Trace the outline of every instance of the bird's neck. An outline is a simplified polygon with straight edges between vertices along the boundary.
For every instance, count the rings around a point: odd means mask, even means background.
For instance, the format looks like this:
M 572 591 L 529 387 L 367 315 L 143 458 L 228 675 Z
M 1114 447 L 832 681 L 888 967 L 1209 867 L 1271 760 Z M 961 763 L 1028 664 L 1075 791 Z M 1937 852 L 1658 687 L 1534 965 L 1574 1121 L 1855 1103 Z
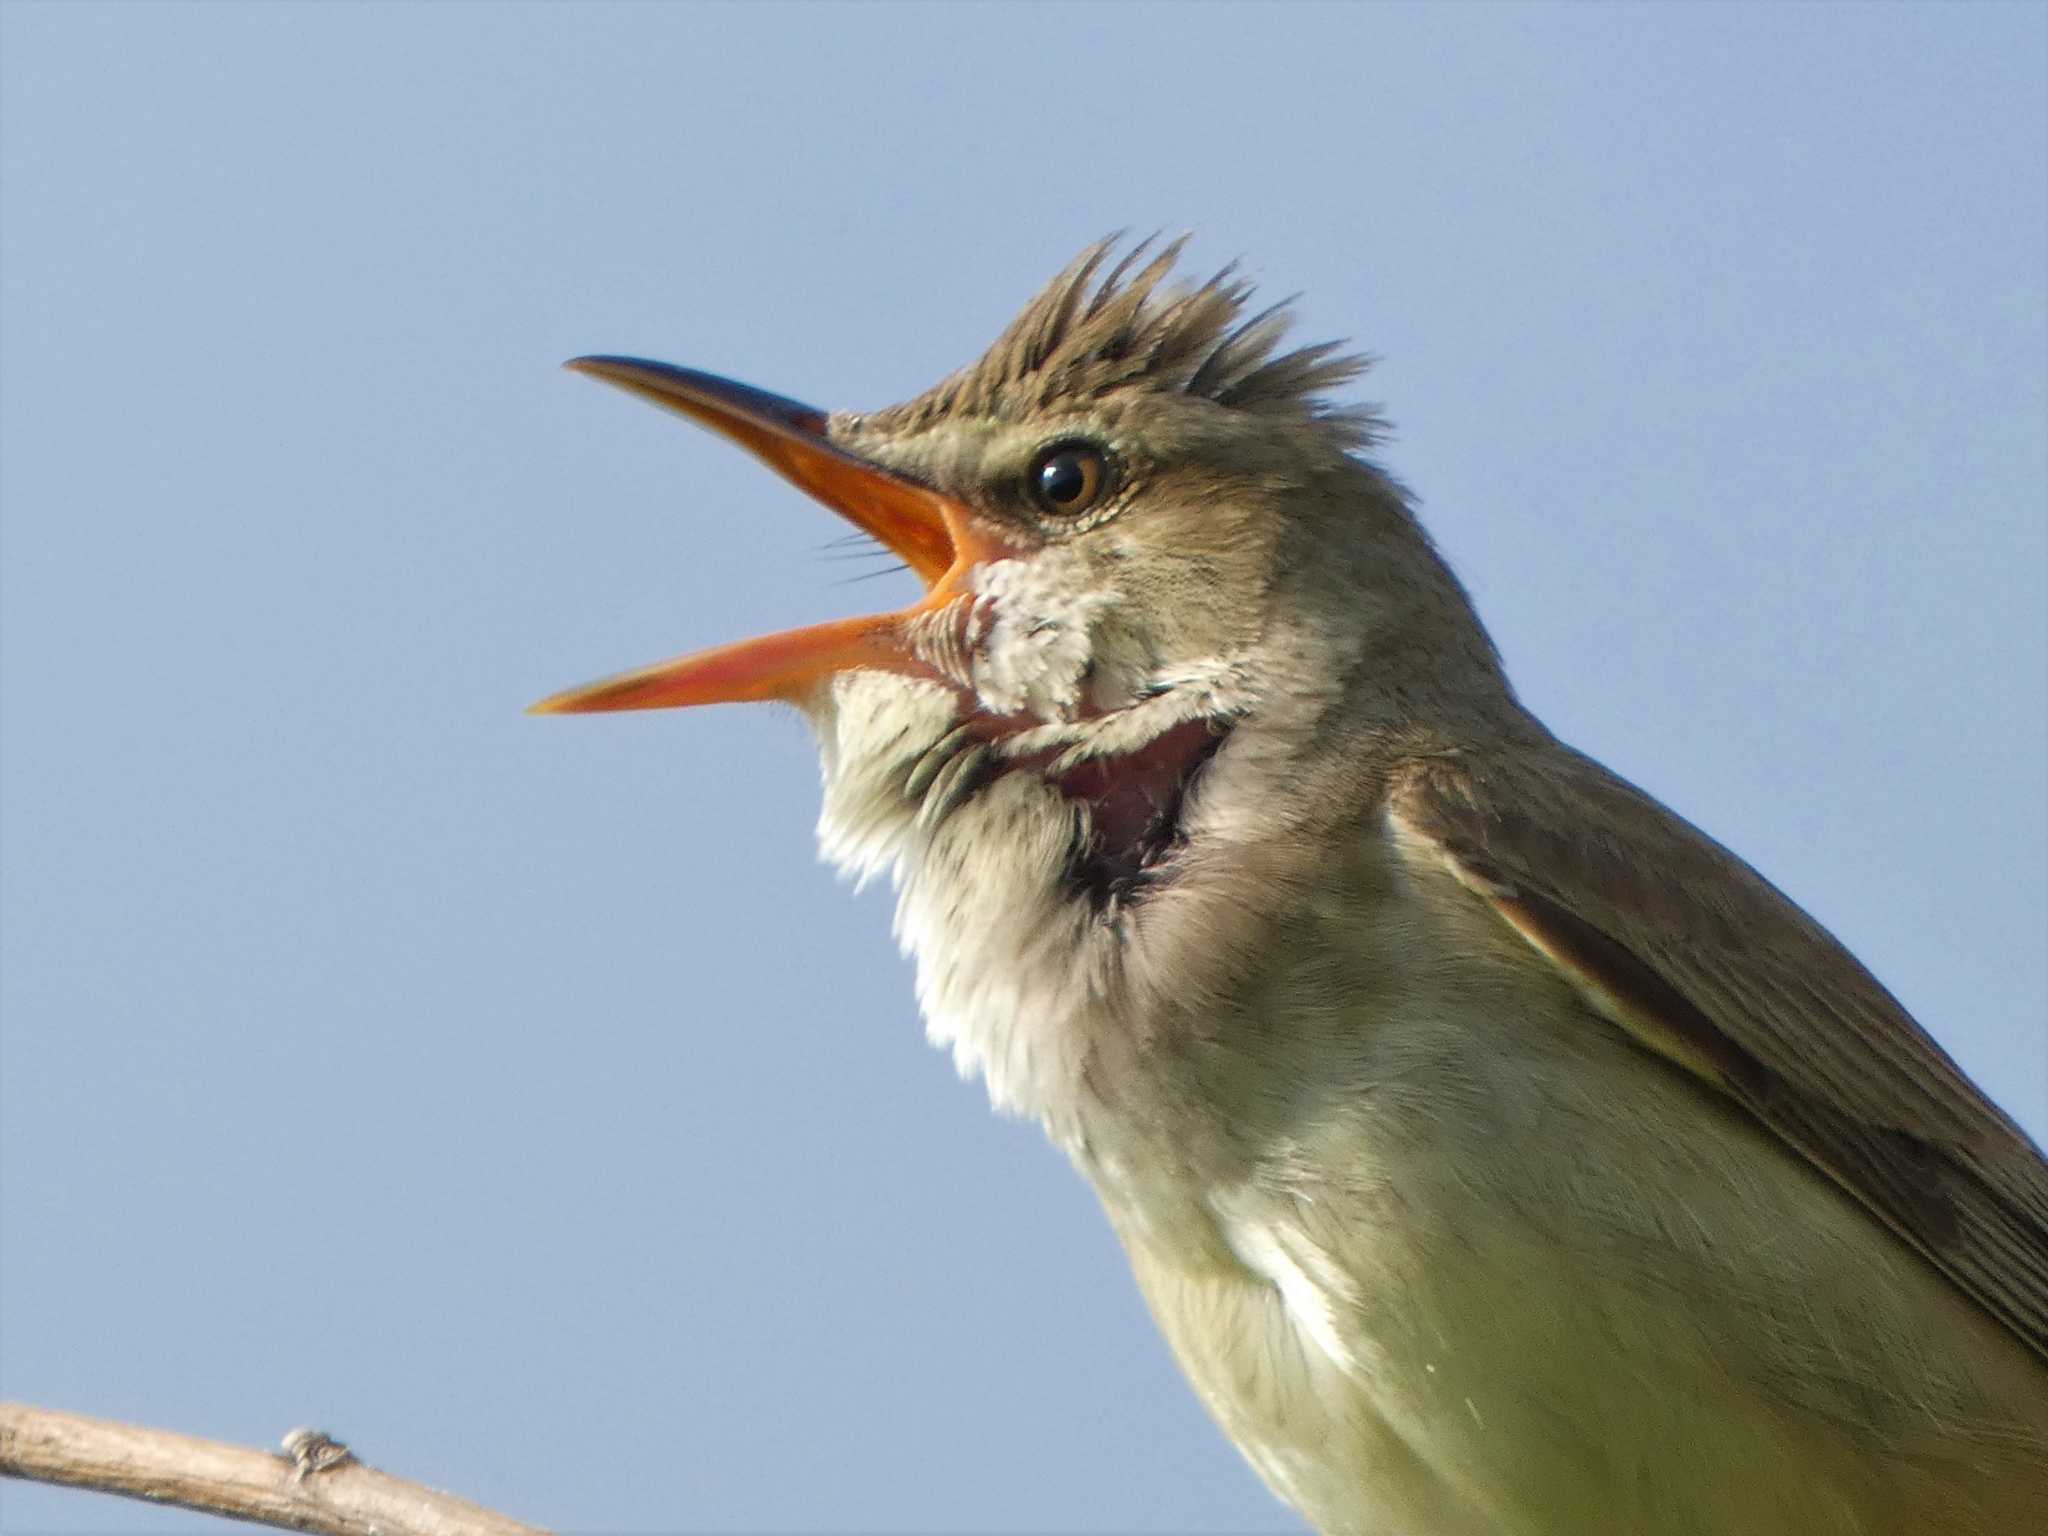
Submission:
M 1223 729 L 1199 717 L 1161 732 L 1149 750 L 1198 769 L 1176 805 L 1172 847 L 1142 879 L 1111 890 L 1086 877 L 1087 858 L 1102 847 L 1104 802 L 1076 794 L 1073 781 L 1030 764 L 982 776 L 971 794 L 944 796 L 946 769 L 924 766 L 933 744 L 956 734 L 955 701 L 943 689 L 873 672 L 841 679 L 833 708 L 816 716 L 826 779 L 819 840 L 827 858 L 859 882 L 886 872 L 897 888 L 896 936 L 916 962 L 918 996 L 929 1039 L 950 1051 L 963 1075 L 982 1079 L 996 1108 L 1041 1121 L 1055 1141 L 1085 1161 L 1144 1112 L 1138 1102 L 1182 1043 L 1176 1036 L 1220 996 L 1249 984 L 1268 928 L 1318 887 L 1313 868 L 1335 841 L 1320 816 L 1358 814 L 1360 760 L 1320 746 L 1313 728 L 1249 716 Z M 1117 766 L 1146 772 L 1141 750 Z
M 861 882 L 886 872 L 898 890 L 896 935 L 915 961 L 926 1032 L 1004 1111 L 1038 1119 L 1070 1151 L 1134 1117 L 1131 1097 L 1157 1081 L 1186 1031 L 1214 1024 L 1225 997 L 1255 989 L 1285 924 L 1331 882 L 1330 864 L 1366 842 L 1386 769 L 1399 757 L 1494 733 L 1521 714 L 1463 591 L 1393 493 L 1368 479 L 1372 497 L 1347 515 L 1383 519 L 1397 537 L 1282 559 L 1265 626 L 1238 659 L 1182 671 L 1197 680 L 1099 718 L 1027 730 L 990 748 L 963 687 L 869 670 L 842 674 L 813 718 L 825 770 L 820 842 L 827 859 Z M 1060 749 L 1072 729 L 1091 733 L 1081 760 Z

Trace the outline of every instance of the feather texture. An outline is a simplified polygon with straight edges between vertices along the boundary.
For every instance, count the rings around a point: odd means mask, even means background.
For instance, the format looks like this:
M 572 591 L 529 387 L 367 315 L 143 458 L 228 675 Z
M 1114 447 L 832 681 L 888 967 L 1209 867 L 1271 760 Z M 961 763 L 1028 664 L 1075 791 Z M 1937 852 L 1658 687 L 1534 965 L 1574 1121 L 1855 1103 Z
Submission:
M 915 433 L 936 423 L 964 417 L 1015 420 L 1099 399 L 1112 391 L 1136 389 L 1203 399 L 1244 413 L 1289 416 L 1321 423 L 1346 448 L 1365 448 L 1378 438 L 1383 424 L 1374 410 L 1331 401 L 1327 393 L 1365 373 L 1371 360 L 1334 342 L 1283 352 L 1291 299 L 1244 317 L 1253 286 L 1228 265 L 1205 282 L 1185 286 L 1168 281 L 1186 243 L 1182 236 L 1153 251 L 1154 240 L 1139 241 L 1109 266 L 1115 238 L 1093 244 L 1033 298 L 978 361 L 908 402 L 862 417 L 863 430 L 883 435 Z
M 1992 1104 L 1871 974 L 1796 905 L 1712 840 L 1583 756 L 1552 745 L 1502 762 L 1458 754 L 1408 764 L 1390 791 L 1390 817 L 1407 846 L 1441 859 L 1638 1041 L 1709 1083 L 1841 1185 L 2033 1350 L 2048 1359 L 2048 1165 L 2015 1124 Z

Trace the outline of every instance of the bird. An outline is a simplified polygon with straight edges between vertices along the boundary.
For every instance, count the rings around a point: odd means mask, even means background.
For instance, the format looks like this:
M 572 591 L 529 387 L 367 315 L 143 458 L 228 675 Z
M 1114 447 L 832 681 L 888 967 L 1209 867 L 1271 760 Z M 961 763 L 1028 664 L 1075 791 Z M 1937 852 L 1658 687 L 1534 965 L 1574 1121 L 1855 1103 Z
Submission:
M 1369 361 L 1337 343 L 1293 347 L 1289 305 L 1262 307 L 1235 263 L 1206 280 L 1183 276 L 1183 240 L 1094 243 L 1035 295 L 979 360 L 898 406 L 834 413 L 709 374 L 630 356 L 590 355 L 566 365 L 720 433 L 894 553 L 926 589 L 908 608 L 724 645 L 553 696 L 533 708 L 556 714 L 779 700 L 809 720 L 822 758 L 821 854 L 857 880 L 888 877 L 926 1031 L 1004 1112 L 1037 1121 L 1094 1189 L 1170 1350 L 1212 1416 L 1277 1496 L 1325 1536 L 1928 1536 L 2048 1531 L 2048 1163 L 1846 948 L 1733 852 L 1554 735 L 1522 705 L 1471 600 L 1376 453 L 1385 421 L 1345 395 Z

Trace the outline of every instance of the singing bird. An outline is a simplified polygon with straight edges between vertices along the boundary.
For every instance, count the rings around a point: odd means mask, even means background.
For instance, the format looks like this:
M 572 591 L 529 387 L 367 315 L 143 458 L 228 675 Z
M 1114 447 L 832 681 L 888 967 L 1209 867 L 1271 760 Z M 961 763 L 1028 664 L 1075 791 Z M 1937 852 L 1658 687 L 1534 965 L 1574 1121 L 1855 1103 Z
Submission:
M 1285 306 L 1253 313 L 1243 278 L 1177 279 L 1177 245 L 1123 255 L 1104 242 L 1039 292 L 981 360 L 901 406 L 834 415 L 704 373 L 613 355 L 569 364 L 722 433 L 895 552 L 927 588 L 909 608 L 726 645 L 546 700 L 545 713 L 779 699 L 808 717 L 823 757 L 822 852 L 855 878 L 889 874 L 928 1032 L 1003 1110 L 1038 1120 L 1095 1188 L 1171 1349 L 1213 1415 L 1278 1496 L 1330 1536 L 1760 1536 L 2014 1536 L 2048 1530 L 2048 1164 L 1856 959 L 1739 857 L 1552 735 L 1520 705 L 1469 599 L 1372 451 L 1379 419 L 1332 397 L 1365 366 L 1332 344 L 1287 350 Z

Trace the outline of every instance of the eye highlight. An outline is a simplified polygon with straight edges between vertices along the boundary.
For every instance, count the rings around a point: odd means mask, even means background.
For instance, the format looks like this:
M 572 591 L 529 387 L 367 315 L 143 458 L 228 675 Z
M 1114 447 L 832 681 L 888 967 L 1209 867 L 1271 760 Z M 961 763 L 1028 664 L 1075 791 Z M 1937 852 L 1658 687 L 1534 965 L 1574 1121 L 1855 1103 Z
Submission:
M 1111 487 L 1113 477 L 1107 455 L 1094 444 L 1083 441 L 1066 441 L 1049 446 L 1041 451 L 1026 477 L 1032 501 L 1043 511 L 1056 516 L 1069 517 L 1084 513 L 1099 504 Z

